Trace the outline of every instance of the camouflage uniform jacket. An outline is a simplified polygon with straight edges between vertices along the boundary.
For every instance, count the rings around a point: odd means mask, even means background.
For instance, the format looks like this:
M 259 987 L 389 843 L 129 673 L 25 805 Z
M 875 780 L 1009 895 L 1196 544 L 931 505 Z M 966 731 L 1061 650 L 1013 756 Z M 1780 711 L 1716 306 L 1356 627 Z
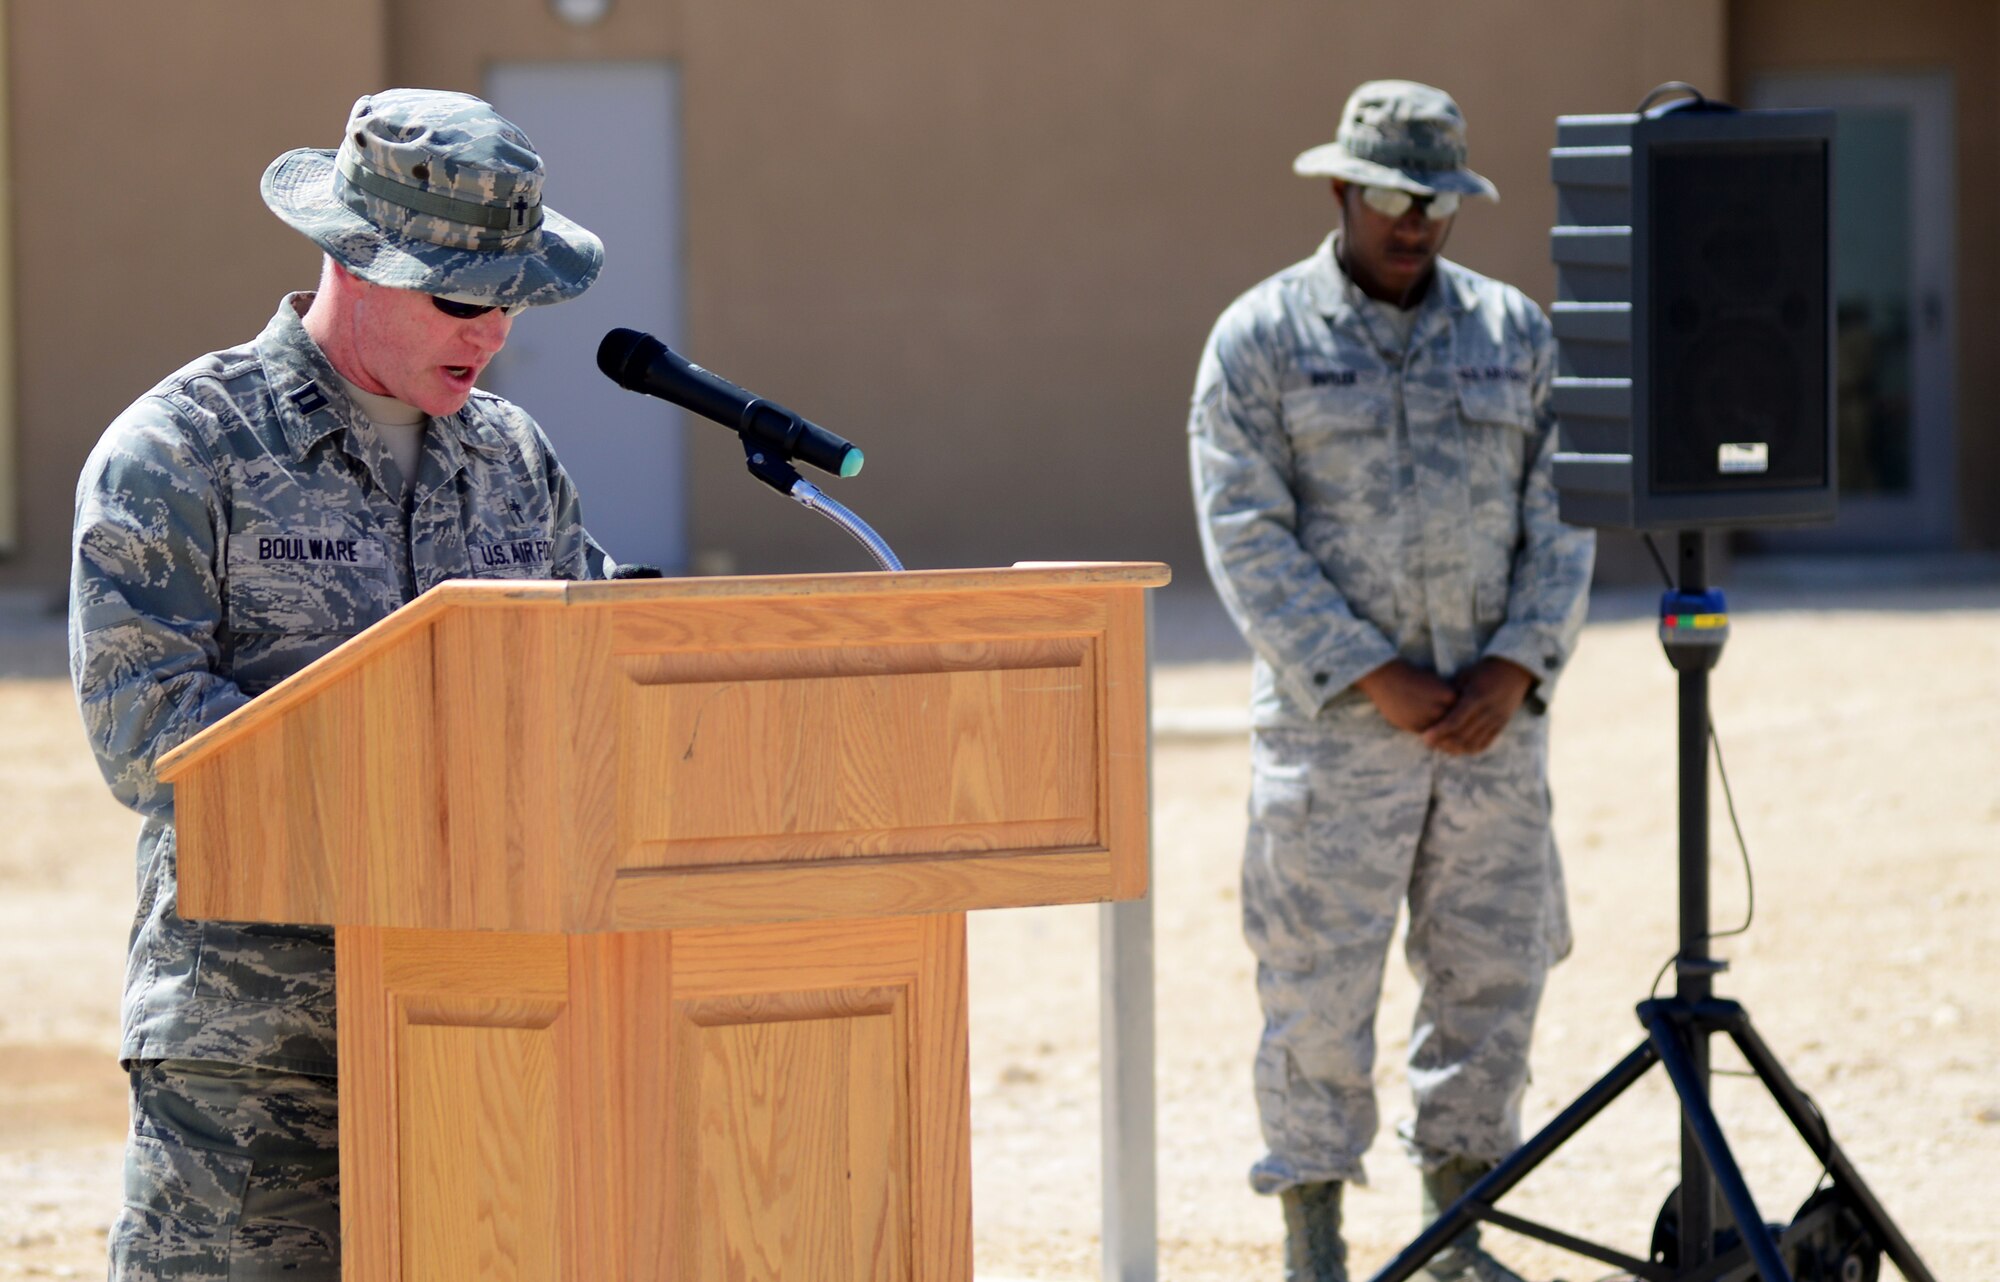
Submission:
M 1572 651 L 1585 613 L 1594 546 L 1592 534 L 1560 523 L 1550 468 L 1557 436 L 1549 399 L 1556 350 L 1548 320 L 1520 291 L 1440 259 L 1404 355 L 1385 355 L 1357 291 L 1338 266 L 1331 236 L 1316 254 L 1252 288 L 1225 311 L 1212 332 L 1199 367 L 1189 426 L 1200 530 L 1210 571 L 1228 610 L 1254 646 L 1253 721 L 1260 728 L 1308 727 L 1336 700 L 1361 700 L 1353 681 L 1395 657 L 1448 678 L 1483 656 L 1509 658 L 1540 678 L 1536 701 L 1546 698 Z
M 506 400 L 478 391 L 456 415 L 432 420 L 406 504 L 383 484 L 389 454 L 373 433 L 352 430 L 362 419 L 299 319 L 311 295 L 290 295 L 254 342 L 198 359 L 156 386 L 115 420 L 88 459 L 78 485 L 69 622 L 70 667 L 88 737 L 115 796 L 145 816 L 137 852 L 138 905 L 124 988 L 122 1059 L 201 1059 L 329 1075 L 336 1065 L 332 934 L 327 928 L 186 921 L 178 913 L 172 790 L 154 776 L 158 757 L 441 581 L 469 576 L 601 578 L 606 559 L 581 524 L 577 495 L 535 422 Z

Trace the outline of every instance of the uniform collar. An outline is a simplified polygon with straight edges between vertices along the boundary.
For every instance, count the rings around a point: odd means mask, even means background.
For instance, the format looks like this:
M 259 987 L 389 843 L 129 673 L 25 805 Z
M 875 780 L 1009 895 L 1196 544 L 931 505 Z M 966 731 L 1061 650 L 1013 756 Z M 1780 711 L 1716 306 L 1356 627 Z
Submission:
M 1308 264 L 1301 281 L 1315 309 L 1337 327 L 1359 328 L 1364 324 L 1356 301 L 1363 297 L 1341 268 L 1337 254 L 1340 233 L 1336 230 L 1328 235 Z M 1442 310 L 1454 315 L 1472 310 L 1476 302 L 1466 272 L 1456 264 L 1441 257 L 1437 261 L 1432 285 L 1420 307 L 1416 333 L 1420 335 L 1430 327 L 1430 316 Z
M 311 290 L 287 294 L 254 345 L 265 371 L 278 417 L 294 462 L 299 462 L 326 437 L 349 428 L 363 417 L 322 351 L 303 327 L 302 318 L 315 296 Z M 476 398 L 450 416 L 430 418 L 435 430 L 428 434 L 447 453 L 447 476 L 463 466 L 466 446 L 484 454 L 504 453 L 506 444 L 484 414 L 475 409 Z

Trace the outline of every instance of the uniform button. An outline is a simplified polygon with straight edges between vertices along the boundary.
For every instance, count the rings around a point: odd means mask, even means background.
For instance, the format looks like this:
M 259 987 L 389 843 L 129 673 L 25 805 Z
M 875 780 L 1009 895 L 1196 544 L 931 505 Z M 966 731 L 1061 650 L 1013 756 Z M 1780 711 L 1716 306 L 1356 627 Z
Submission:
M 1330 680 L 1329 674 L 1321 672 L 1313 674 L 1313 681 L 1316 686 L 1325 686 Z
M 1560 658 L 1554 654 L 1544 654 L 1543 661 L 1546 669 L 1552 672 L 1556 669 Z

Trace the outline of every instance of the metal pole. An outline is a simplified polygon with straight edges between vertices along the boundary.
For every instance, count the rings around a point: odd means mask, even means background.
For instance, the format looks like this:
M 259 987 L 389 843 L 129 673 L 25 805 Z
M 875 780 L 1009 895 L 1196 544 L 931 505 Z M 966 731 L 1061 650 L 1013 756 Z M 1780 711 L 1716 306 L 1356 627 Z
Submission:
M 1733 1039 L 1813 1153 L 1825 1164 L 1835 1183 L 1880 1242 L 1894 1264 L 1908 1282 L 1936 1282 L 1933 1275 L 1898 1226 L 1892 1220 L 1835 1140 L 1824 1118 L 1792 1080 L 1752 1026 L 1747 1015 L 1739 1010 L 1726 1025 Z
M 1703 1197 L 1713 1197 L 1711 1190 L 1718 1186 L 1736 1222 L 1743 1242 L 1764 1282 L 1793 1282 L 1780 1257 L 1776 1241 L 1763 1221 L 1712 1109 L 1704 1073 L 1698 1073 L 1688 1046 L 1707 1047 L 1708 1031 L 1698 1019 L 1673 1020 L 1653 1002 L 1641 1007 L 1653 1044 L 1680 1100 L 1685 1134 L 1695 1136 L 1698 1152 L 1692 1165 L 1684 1159 L 1682 1183 L 1682 1209 L 1685 1214 L 1695 1169 L 1701 1169 Z M 1689 1246 L 1684 1222 L 1678 1276 L 1687 1277 L 1710 1258 L 1707 1253 L 1692 1263 L 1686 1254 Z M 1684 1042 L 1678 1024 L 1691 1035 Z
M 1151 819 L 1149 806 L 1147 825 L 1148 892 L 1142 899 L 1101 904 L 1099 909 L 1101 1126 L 1104 1199 L 1102 1208 L 1103 1282 L 1156 1282 L 1158 1269 L 1156 1161 L 1154 976 Z M 1152 795 L 1151 695 L 1153 610 L 1151 594 L 1146 597 L 1147 674 L 1147 776 L 1149 802 Z
M 1374 1282 L 1406 1282 L 1465 1229 L 1490 1216 L 1492 1204 L 1522 1180 L 1642 1076 L 1659 1057 L 1650 1039 L 1630 1054 L 1532 1138 L 1482 1178 L 1369 1281 Z M 1608 1261 L 1629 1269 L 1630 1261 Z M 1601 1250 L 1583 1252 L 1603 1259 Z
M 1707 668 L 1691 663 L 1678 671 L 1679 866 L 1680 934 L 1676 994 L 1684 1002 L 1707 1001 L 1713 992 L 1710 944 L 1708 775 L 1707 771 L 1709 716 Z M 1715 1191 L 1701 1141 L 1687 1110 L 1683 1110 L 1679 1225 L 1679 1268 L 1690 1272 L 1711 1260 L 1714 1252 L 1716 1212 Z M 1706 533 L 1695 529 L 1679 536 L 1679 590 L 1685 594 L 1707 591 Z M 1681 1025 L 1687 1031 L 1688 1070 L 1693 1088 L 1705 1101 L 1710 1087 L 1710 1058 L 1707 1032 L 1691 1022 Z

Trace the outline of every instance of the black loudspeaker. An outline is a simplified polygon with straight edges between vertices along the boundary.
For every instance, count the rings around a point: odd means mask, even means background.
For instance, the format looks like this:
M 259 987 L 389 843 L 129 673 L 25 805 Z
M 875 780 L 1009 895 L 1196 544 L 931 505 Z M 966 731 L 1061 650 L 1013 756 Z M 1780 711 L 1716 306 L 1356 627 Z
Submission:
M 1558 224 L 1551 233 L 1559 295 L 1550 312 L 1561 352 L 1553 395 L 1562 430 L 1555 471 L 1563 518 L 1573 524 L 1646 530 L 1805 523 L 1832 519 L 1836 502 L 1830 189 L 1834 116 L 1822 111 L 1745 111 L 1690 98 L 1643 114 L 1559 117 L 1552 167 L 1558 198 Z

